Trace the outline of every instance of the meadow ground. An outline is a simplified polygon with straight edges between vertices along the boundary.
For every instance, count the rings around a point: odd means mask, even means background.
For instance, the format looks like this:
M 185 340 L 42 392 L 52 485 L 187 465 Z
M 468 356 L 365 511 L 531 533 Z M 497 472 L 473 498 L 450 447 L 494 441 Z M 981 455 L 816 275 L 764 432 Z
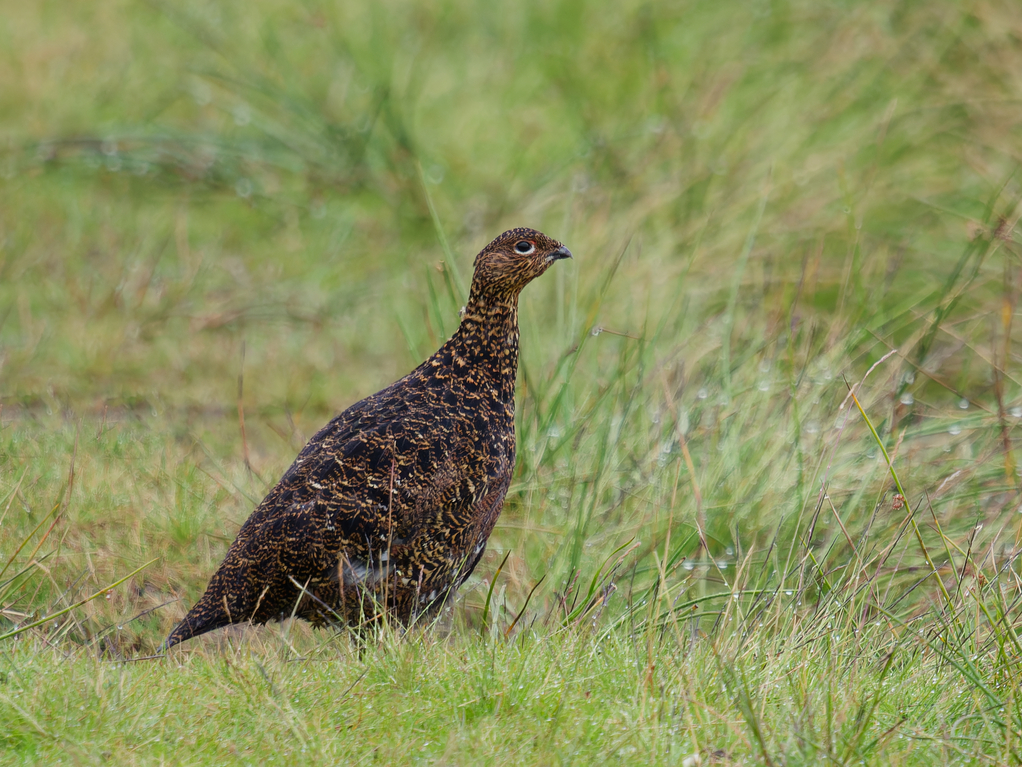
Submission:
M 0 478 L 0 764 L 1017 764 L 1022 756 L 1019 424 L 1022 418 L 1019 346 L 1012 335 L 1020 288 L 1018 217 L 1022 211 L 1022 6 L 1008 2 L 521 2 L 495 11 L 489 4 L 334 1 L 7 3 L 0 8 Z M 403 633 L 387 627 L 362 648 L 346 633 L 291 623 L 219 632 L 147 660 L 202 589 L 245 517 L 329 416 L 409 371 L 455 329 L 475 251 L 506 227 L 544 229 L 575 252 L 522 295 L 516 479 L 484 560 L 439 622 Z

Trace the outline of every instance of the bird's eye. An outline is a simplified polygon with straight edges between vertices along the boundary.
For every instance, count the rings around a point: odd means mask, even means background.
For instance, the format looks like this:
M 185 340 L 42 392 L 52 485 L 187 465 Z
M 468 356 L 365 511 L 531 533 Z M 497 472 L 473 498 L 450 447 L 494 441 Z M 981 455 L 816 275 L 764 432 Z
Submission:
M 533 252 L 535 248 L 533 244 L 528 241 L 523 240 L 517 242 L 515 246 L 516 251 L 521 254 L 527 254 Z

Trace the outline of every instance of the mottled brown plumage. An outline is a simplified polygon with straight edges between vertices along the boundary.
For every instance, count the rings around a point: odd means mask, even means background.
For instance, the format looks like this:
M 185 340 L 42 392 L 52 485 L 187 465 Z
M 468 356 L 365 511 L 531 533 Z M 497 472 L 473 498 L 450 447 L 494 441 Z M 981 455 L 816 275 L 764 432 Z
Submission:
M 533 229 L 520 228 L 503 233 L 477 255 L 469 301 L 457 332 L 432 356 L 401 380 L 348 408 L 317 433 L 245 523 L 201 599 L 167 638 L 165 648 L 228 624 L 249 621 L 260 623 L 294 614 L 318 625 L 333 621 L 364 627 L 384 610 L 404 623 L 439 608 L 470 574 L 478 562 L 501 509 L 515 463 L 514 396 L 518 351 L 517 303 L 520 291 L 555 261 L 572 255 L 562 244 Z

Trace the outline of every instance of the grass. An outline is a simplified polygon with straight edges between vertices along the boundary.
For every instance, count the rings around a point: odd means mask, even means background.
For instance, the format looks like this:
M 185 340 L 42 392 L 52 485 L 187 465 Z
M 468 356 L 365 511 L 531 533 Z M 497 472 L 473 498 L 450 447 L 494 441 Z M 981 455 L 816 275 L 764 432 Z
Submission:
M 1013 323 L 1019 292 L 1021 10 L 985 3 L 520 3 L 499 13 L 470 3 L 257 3 L 10 4 L 4 9 L 0 143 L 0 706 L 0 763 L 304 763 L 1010 764 L 1020 761 L 1018 428 L 1022 398 Z M 439 625 L 383 633 L 363 648 L 345 634 L 290 623 L 217 633 L 147 661 L 202 589 L 244 519 L 313 432 L 334 413 L 407 372 L 454 330 L 478 247 L 510 225 L 536 225 L 576 253 L 522 295 L 516 478 L 485 558 Z

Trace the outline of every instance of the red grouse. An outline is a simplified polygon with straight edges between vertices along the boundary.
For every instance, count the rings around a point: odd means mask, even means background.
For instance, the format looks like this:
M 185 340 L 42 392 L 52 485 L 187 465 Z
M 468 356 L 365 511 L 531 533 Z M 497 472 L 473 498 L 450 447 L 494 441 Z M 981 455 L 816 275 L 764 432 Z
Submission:
M 555 261 L 572 257 L 568 248 L 536 230 L 521 228 L 504 232 L 477 255 L 469 299 L 458 330 L 437 352 L 401 380 L 349 407 L 317 433 L 245 523 L 199 601 L 166 640 L 165 648 L 235 622 L 262 623 L 295 615 L 318 625 L 336 621 L 363 628 L 384 613 L 405 623 L 437 610 L 471 573 L 481 557 L 507 493 L 515 463 L 514 396 L 519 344 L 517 309 L 520 291 Z

